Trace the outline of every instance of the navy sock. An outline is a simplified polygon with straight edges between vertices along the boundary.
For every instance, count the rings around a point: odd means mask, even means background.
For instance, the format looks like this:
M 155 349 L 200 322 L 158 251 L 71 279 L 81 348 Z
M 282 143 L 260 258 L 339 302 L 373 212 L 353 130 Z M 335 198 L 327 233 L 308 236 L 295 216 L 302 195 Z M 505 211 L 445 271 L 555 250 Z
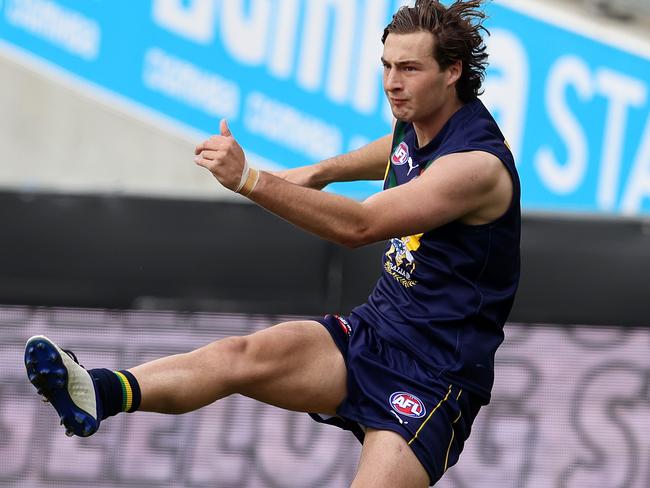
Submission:
M 91 369 L 89 372 L 96 387 L 101 407 L 97 410 L 101 412 L 101 420 L 117 414 L 121 412 L 134 412 L 139 408 L 141 397 L 140 389 L 137 381 L 131 373 L 125 370 L 117 371 L 112 371 L 108 369 Z

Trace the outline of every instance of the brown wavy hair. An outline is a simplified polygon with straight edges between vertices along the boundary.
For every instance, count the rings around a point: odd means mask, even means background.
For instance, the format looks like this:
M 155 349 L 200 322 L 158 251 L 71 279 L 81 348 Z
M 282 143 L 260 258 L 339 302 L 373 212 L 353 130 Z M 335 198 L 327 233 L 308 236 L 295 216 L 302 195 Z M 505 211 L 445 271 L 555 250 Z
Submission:
M 414 8 L 406 6 L 399 9 L 385 29 L 382 38 L 383 44 L 390 33 L 404 34 L 422 31 L 432 33 L 435 39 L 433 56 L 443 71 L 457 61 L 462 61 L 462 73 L 456 84 L 457 95 L 462 102 L 467 103 L 482 93 L 481 86 L 484 80 L 488 56 L 481 32 L 489 33 L 482 24 L 487 15 L 480 9 L 483 0 L 458 0 L 447 7 L 437 0 L 416 0 Z

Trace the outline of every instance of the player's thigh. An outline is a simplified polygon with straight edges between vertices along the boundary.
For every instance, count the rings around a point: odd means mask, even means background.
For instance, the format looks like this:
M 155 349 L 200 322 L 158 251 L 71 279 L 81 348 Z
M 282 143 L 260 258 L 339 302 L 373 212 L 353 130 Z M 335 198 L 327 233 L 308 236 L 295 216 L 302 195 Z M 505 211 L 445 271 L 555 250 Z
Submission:
M 296 321 L 283 323 L 257 332 L 247 337 L 245 360 L 247 364 L 247 377 L 240 382 L 239 393 L 284 408 L 293 410 L 333 414 L 346 395 L 346 366 L 342 355 L 329 333 L 321 323 L 313 321 Z
M 357 474 L 350 488 L 425 488 L 429 486 L 429 477 L 426 471 L 402 436 L 392 431 L 369 429 L 366 433 Z

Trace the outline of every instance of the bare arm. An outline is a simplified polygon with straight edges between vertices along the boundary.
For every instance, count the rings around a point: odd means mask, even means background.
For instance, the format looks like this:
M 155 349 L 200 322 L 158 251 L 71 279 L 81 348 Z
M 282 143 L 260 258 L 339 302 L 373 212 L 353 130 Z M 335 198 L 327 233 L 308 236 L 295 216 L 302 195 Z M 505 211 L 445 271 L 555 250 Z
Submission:
M 349 247 L 357 247 L 390 238 L 416 234 L 438 227 L 455 220 L 464 220 L 470 223 L 484 223 L 495 219 L 507 209 L 512 194 L 510 178 L 505 168 L 497 158 L 487 153 L 474 152 L 451 155 L 440 159 L 419 177 L 408 183 L 376 194 L 361 203 L 339 195 L 319 192 L 287 183 L 267 173 L 262 174 L 258 185 L 249 198 L 270 211 L 296 225 L 321 237 Z
M 389 238 L 415 234 L 435 228 L 455 220 L 461 220 L 474 224 L 488 222 L 496 218 L 506 210 L 512 195 L 512 184 L 507 170 L 495 156 L 482 152 L 469 152 L 445 156 L 432 165 L 419 177 L 408 183 L 379 193 L 362 202 L 294 184 L 262 171 L 258 184 L 248 198 L 295 225 L 328 240 L 350 247 L 356 247 Z M 227 128 L 222 123 L 222 136 L 214 136 L 196 148 L 197 164 L 207 168 L 227 188 L 234 189 L 238 187 L 244 163 L 244 153 Z
M 331 158 L 312 165 L 272 173 L 276 176 L 298 185 L 310 188 L 321 189 L 331 183 L 362 180 L 379 180 L 383 179 L 390 154 L 392 135 L 386 135 L 354 151 Z

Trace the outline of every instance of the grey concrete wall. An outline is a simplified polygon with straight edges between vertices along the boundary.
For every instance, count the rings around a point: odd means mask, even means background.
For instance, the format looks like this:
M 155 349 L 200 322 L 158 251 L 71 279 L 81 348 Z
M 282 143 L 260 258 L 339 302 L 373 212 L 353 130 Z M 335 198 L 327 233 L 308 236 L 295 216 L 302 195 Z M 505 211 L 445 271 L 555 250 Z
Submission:
M 155 115 L 108 93 L 91 89 L 67 75 L 30 58 L 23 58 L 5 46 L 0 51 L 0 169 L 0 189 L 81 193 L 121 193 L 129 195 L 240 200 L 238 196 L 226 191 L 204 170 L 193 164 L 193 148 L 205 135 L 158 119 Z

